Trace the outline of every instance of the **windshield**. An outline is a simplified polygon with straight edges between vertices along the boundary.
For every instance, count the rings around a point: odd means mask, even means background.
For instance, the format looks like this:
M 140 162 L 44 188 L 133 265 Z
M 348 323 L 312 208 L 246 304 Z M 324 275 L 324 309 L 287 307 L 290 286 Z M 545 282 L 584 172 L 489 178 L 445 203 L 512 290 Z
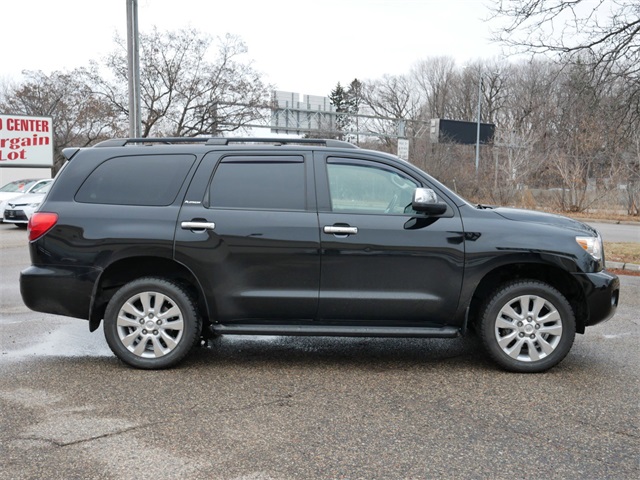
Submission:
M 25 180 L 17 180 L 9 183 L 0 188 L 0 192 L 14 192 L 19 193 L 27 191 L 30 186 L 34 184 L 38 180 L 34 179 L 29 179 Z

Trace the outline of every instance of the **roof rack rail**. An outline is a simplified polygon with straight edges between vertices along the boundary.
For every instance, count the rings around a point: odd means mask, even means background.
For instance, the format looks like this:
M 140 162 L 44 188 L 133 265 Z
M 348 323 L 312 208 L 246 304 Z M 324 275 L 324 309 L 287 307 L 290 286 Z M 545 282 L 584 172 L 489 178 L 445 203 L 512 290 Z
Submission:
M 277 145 L 295 144 L 300 145 L 323 145 L 327 147 L 352 148 L 359 148 L 355 145 L 345 141 L 330 139 L 279 138 L 259 137 L 254 138 L 250 137 L 216 137 L 208 140 L 205 144 L 212 145 L 228 145 L 231 143 L 271 143 Z
M 360 148 L 355 145 L 345 141 L 330 139 L 270 138 L 234 137 L 166 137 L 164 138 L 120 138 L 105 140 L 93 146 L 96 147 L 121 147 L 130 144 L 170 144 L 201 143 L 207 145 L 228 145 L 231 143 L 270 143 L 278 146 L 291 144 L 304 145 L 323 145 L 327 147 L 340 148 Z
M 106 140 L 94 145 L 94 147 L 118 147 L 125 146 L 128 144 L 149 144 L 154 143 L 167 144 L 190 143 L 206 143 L 210 137 L 170 137 L 156 138 L 151 137 L 147 138 L 118 138 Z

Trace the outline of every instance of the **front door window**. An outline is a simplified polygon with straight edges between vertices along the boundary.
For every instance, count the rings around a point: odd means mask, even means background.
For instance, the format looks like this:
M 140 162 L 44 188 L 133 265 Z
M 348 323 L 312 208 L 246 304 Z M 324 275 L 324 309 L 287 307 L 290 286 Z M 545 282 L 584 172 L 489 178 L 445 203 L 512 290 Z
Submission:
M 389 169 L 375 166 L 352 164 L 328 163 L 327 168 L 332 212 L 339 213 L 400 214 L 413 213 L 411 207 L 412 195 L 418 184 L 399 172 Z

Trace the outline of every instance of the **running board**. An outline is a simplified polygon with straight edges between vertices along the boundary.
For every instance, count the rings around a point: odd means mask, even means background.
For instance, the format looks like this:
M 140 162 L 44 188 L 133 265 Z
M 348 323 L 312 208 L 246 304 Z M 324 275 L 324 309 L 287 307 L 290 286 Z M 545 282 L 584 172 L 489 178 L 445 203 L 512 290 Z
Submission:
M 460 329 L 452 326 L 438 328 L 428 327 L 367 327 L 332 325 L 268 325 L 260 324 L 256 325 L 246 324 L 217 324 L 211 326 L 214 333 L 221 335 L 262 335 L 285 336 L 331 336 L 354 337 L 398 337 L 413 338 L 417 337 L 432 338 L 454 338 L 461 335 Z

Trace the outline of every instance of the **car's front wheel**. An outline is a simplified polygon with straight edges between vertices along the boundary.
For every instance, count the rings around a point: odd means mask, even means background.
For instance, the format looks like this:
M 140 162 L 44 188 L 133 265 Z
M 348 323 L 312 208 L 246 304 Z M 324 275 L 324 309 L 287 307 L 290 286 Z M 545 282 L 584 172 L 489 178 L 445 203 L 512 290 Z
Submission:
M 145 277 L 126 284 L 118 290 L 109 302 L 105 312 L 104 323 L 104 332 L 108 345 L 116 356 L 126 363 L 137 368 L 156 369 L 171 367 L 178 363 L 191 349 L 199 337 L 202 323 L 192 298 L 182 286 L 172 281 L 154 277 Z
M 517 372 L 542 372 L 558 364 L 568 353 L 574 341 L 576 330 L 576 324 L 573 309 L 565 297 L 558 290 L 543 282 L 531 280 L 524 280 L 506 283 L 496 290 L 485 305 L 481 313 L 479 331 L 483 343 L 490 356 L 505 369 Z

